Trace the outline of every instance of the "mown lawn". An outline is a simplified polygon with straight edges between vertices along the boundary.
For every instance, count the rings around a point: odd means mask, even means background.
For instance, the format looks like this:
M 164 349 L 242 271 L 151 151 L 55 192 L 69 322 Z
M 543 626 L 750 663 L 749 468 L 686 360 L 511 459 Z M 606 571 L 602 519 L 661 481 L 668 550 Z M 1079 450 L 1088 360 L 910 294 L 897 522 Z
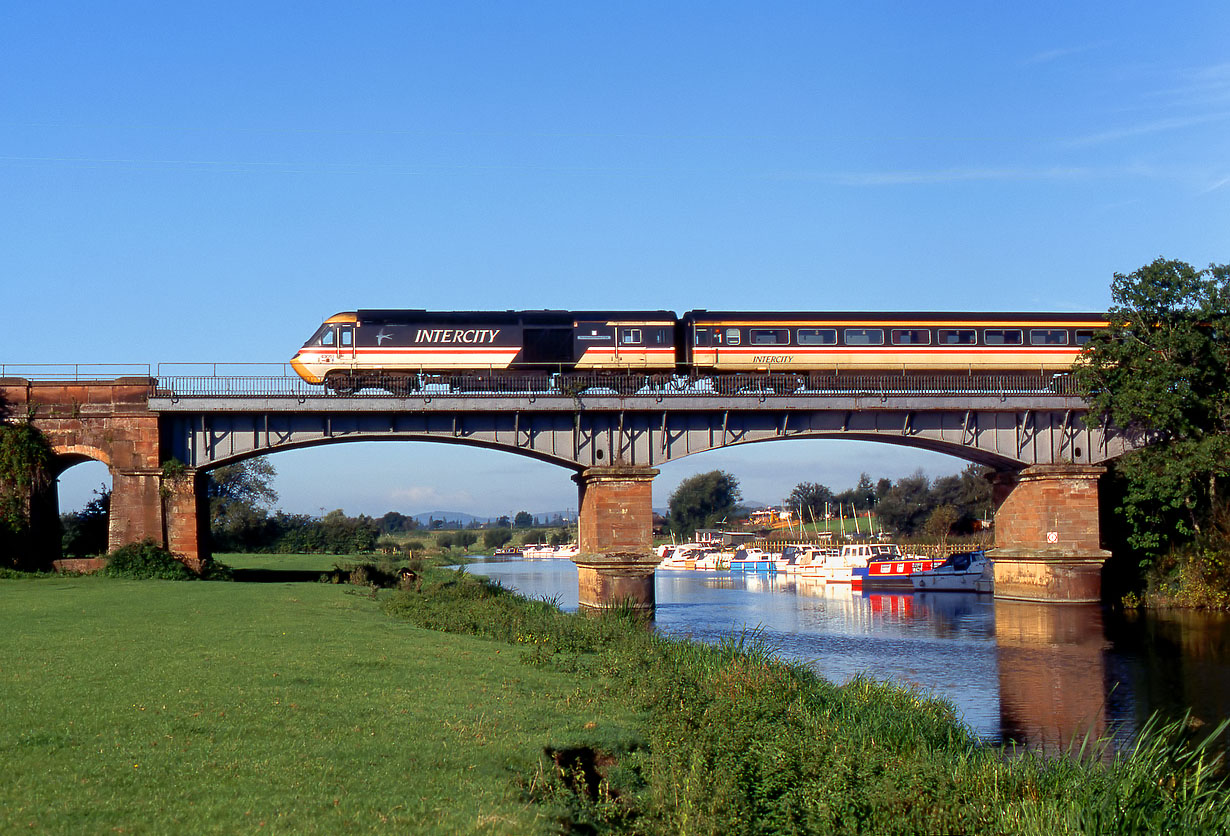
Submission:
M 523 663 L 516 646 L 426 630 L 389 618 L 366 590 L 323 584 L 124 581 L 99 578 L 0 580 L 0 743 L 5 778 L 0 786 L 0 833 L 363 833 L 552 832 L 553 823 L 524 797 L 524 783 L 538 771 L 544 747 L 601 730 L 636 725 L 618 702 L 597 693 L 598 682 Z

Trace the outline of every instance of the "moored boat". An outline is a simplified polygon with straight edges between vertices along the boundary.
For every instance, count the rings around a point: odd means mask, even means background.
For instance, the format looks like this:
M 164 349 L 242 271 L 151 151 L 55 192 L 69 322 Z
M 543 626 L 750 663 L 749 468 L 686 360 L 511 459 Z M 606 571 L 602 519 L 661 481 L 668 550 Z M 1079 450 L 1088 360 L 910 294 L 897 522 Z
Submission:
M 910 575 L 911 584 L 915 590 L 941 591 L 979 591 L 979 582 L 989 578 L 992 565 L 981 549 L 973 552 L 963 552 L 951 554 L 946 560 L 928 571 L 916 572 Z
M 777 571 L 782 574 L 793 575 L 800 574 L 804 568 L 823 561 L 825 554 L 833 550 L 810 545 L 787 545 L 776 562 Z
M 731 572 L 768 572 L 775 573 L 777 569 L 776 564 L 777 556 L 757 548 L 740 548 L 731 559 L 729 568 Z
M 937 558 L 926 558 L 916 555 L 902 554 L 896 545 L 891 545 L 892 553 L 872 559 L 868 562 L 862 584 L 864 589 L 873 590 L 912 590 L 911 573 L 928 571 L 940 565 L 943 561 Z
M 828 583 L 849 583 L 859 588 L 867 574 L 869 562 L 874 559 L 878 560 L 901 555 L 899 547 L 894 544 L 848 544 L 842 546 L 840 550 L 826 554 L 822 562 L 806 567 L 799 572 L 804 577 L 823 580 Z

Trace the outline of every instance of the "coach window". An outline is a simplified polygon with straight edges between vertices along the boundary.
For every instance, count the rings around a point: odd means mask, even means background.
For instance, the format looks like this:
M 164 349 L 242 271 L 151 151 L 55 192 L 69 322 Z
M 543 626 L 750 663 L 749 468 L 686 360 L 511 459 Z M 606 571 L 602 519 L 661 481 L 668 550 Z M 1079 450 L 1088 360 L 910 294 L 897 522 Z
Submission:
M 893 344 L 898 345 L 928 345 L 931 341 L 931 335 L 929 330 L 925 329 L 893 329 L 891 332 L 891 339 Z
M 736 328 L 728 328 L 726 331 L 726 345 L 739 345 L 741 341 L 740 331 Z
M 784 345 L 789 343 L 789 333 L 788 329 L 750 329 L 749 334 L 749 343 L 753 345 Z
M 989 345 L 1021 345 L 1023 337 L 1022 331 L 1015 329 L 986 329 L 984 332 L 984 344 Z
M 699 347 L 705 347 L 710 345 L 710 333 L 708 329 L 704 328 L 699 328 L 695 329 L 694 344 Z
M 1075 344 L 1083 346 L 1092 340 L 1094 332 L 1091 330 L 1080 329 L 1075 331 Z
M 974 345 L 977 343 L 976 330 L 972 329 L 940 329 L 938 332 L 938 340 L 940 344 L 951 345 Z
M 658 345 L 663 345 L 667 343 L 667 329 L 660 328 L 655 330 L 654 337 L 654 343 Z
M 837 341 L 837 333 L 835 329 L 804 328 L 799 328 L 796 332 L 796 338 L 799 345 L 835 345 Z
M 1036 345 L 1067 345 L 1069 340 L 1067 329 L 1031 329 L 1031 344 Z
M 625 345 L 632 344 L 639 344 L 641 341 L 641 330 L 634 328 L 626 328 L 621 330 L 620 342 Z
M 884 342 L 884 331 L 881 329 L 859 329 L 847 328 L 845 331 L 845 341 L 846 345 L 882 345 Z

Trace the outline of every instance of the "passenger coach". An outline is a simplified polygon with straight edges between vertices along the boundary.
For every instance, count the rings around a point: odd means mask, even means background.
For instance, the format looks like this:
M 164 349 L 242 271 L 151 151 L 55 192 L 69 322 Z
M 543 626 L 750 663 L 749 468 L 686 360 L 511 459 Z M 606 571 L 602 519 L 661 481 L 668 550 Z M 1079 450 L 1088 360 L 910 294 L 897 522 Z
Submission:
M 1098 314 L 990 313 L 833 313 L 713 312 L 698 309 L 682 316 L 687 348 L 686 365 L 698 372 L 828 372 L 855 371 L 942 372 L 1033 371 L 1053 373 L 1069 370 L 1083 346 L 1106 321 Z

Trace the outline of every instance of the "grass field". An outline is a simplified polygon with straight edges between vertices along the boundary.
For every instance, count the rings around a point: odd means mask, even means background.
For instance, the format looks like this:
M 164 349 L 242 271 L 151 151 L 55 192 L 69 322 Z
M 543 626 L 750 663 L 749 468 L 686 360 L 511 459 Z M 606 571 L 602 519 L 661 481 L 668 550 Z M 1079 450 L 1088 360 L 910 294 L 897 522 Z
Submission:
M 4 771 L 0 795 L 0 833 L 362 833 L 550 832 L 553 824 L 523 799 L 522 782 L 536 771 L 543 748 L 602 727 L 618 734 L 626 721 L 617 702 L 598 698 L 591 683 L 521 663 L 517 649 L 490 641 L 420 629 L 389 618 L 366 590 L 314 583 L 186 583 L 68 578 L 0 581 L 0 740 Z
M 781 663 L 754 635 L 728 638 L 715 647 L 657 635 L 618 610 L 602 618 L 563 613 L 546 601 L 527 601 L 482 578 L 435 567 L 397 590 L 278 580 L 275 563 L 260 583 L 131 581 L 103 577 L 0 579 L 0 833 L 451 833 L 810 834 L 1012 833 L 1029 835 L 1230 832 L 1225 765 L 1204 734 L 1180 725 L 1147 729 L 1135 751 L 1116 756 L 1098 747 L 1056 759 L 987 747 L 955 719 L 952 706 L 915 691 L 860 678 L 838 687 L 803 666 Z M 331 569 L 336 558 L 291 558 L 291 575 Z M 232 559 L 256 573 L 268 558 Z

